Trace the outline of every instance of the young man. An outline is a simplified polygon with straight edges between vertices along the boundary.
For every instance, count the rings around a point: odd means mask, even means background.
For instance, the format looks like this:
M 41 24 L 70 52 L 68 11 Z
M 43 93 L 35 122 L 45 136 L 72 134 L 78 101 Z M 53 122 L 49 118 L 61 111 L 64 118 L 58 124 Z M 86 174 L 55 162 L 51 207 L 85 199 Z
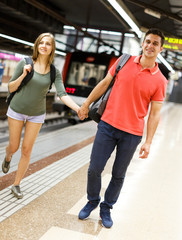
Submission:
M 124 180 L 127 168 L 139 143 L 141 142 L 144 126 L 144 118 L 147 114 L 150 102 L 151 104 L 147 125 L 147 134 L 145 142 L 141 147 L 140 152 L 140 158 L 147 158 L 149 153 L 153 137 L 160 119 L 160 111 L 165 95 L 167 81 L 160 71 L 156 62 L 157 55 L 163 50 L 164 37 L 162 33 L 155 29 L 150 29 L 145 35 L 142 45 L 143 54 L 140 57 L 132 56 L 123 68 L 118 73 L 104 113 L 99 124 L 92 151 L 90 165 L 88 171 L 87 193 L 88 201 L 84 208 L 79 212 L 79 219 L 86 219 L 90 214 L 98 205 L 100 201 L 101 178 L 101 174 L 111 154 L 116 146 L 116 154 L 112 172 L 112 177 L 105 193 L 104 200 L 100 205 L 100 216 L 102 221 L 102 225 L 109 228 L 114 224 L 110 214 L 110 210 L 116 202 L 119 196 Z M 80 116 L 88 117 L 89 106 L 92 102 L 99 98 L 106 90 L 114 75 L 119 58 L 109 71 L 105 78 L 96 86 L 83 104 L 79 112 Z

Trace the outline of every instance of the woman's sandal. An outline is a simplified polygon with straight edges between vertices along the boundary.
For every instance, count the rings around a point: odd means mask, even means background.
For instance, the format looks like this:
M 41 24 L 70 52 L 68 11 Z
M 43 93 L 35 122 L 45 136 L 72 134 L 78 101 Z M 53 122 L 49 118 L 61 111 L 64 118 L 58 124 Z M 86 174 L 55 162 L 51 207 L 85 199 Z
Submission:
M 8 172 L 10 168 L 10 165 L 11 159 L 8 163 L 6 160 L 6 155 L 2 164 L 2 169 L 3 173 L 7 173 Z

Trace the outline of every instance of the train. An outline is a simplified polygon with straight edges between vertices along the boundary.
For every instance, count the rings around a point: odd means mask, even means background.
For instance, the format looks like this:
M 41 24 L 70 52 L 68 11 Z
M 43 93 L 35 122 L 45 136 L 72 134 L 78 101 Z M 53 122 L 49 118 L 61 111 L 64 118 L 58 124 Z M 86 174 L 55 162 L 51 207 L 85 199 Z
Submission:
M 77 104 L 81 106 L 84 101 L 90 93 L 95 86 L 104 78 L 107 73 L 109 68 L 111 67 L 118 57 L 114 56 L 116 55 L 102 53 L 96 54 L 98 53 L 84 52 L 73 52 L 66 55 L 65 61 L 62 72 L 63 80 L 67 94 L 71 96 L 71 97 Z M 72 110 L 65 106 L 59 98 L 55 96 L 55 100 L 53 104 L 53 111 L 64 115 L 63 117 L 67 119 L 70 122 L 74 124 L 79 120 L 76 113 Z

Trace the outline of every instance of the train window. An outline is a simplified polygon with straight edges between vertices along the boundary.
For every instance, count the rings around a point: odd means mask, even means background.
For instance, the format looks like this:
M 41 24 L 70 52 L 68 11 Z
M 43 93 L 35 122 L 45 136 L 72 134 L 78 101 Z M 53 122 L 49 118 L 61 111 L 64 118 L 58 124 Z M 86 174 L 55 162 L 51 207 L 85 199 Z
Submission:
M 104 75 L 106 70 L 106 66 L 104 65 L 99 65 L 92 63 L 86 63 L 76 62 L 76 61 L 71 63 L 70 69 L 67 80 L 67 84 L 72 85 L 86 86 L 90 87 L 94 87 L 98 82 L 104 78 Z
M 63 70 L 63 75 L 64 83 L 66 90 L 67 93 L 78 97 L 87 97 L 95 86 L 105 77 L 110 66 L 116 59 L 116 57 L 112 55 L 109 55 L 104 53 L 100 54 L 87 52 L 74 52 L 72 53 L 68 53 Z

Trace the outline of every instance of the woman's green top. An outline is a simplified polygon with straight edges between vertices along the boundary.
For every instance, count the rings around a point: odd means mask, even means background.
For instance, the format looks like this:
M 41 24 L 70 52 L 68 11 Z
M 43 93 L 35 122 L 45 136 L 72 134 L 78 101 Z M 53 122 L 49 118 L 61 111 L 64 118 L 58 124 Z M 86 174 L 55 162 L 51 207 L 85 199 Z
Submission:
M 16 93 L 10 103 L 10 105 L 11 109 L 18 113 L 19 113 L 31 116 L 36 116 L 44 114 L 46 111 L 46 95 L 49 89 L 50 83 L 51 83 L 50 72 L 46 74 L 41 74 L 37 72 L 34 69 L 34 73 L 32 79 L 24 86 L 22 88 L 19 92 Z M 56 67 L 56 75 L 55 82 L 54 82 L 58 96 L 61 97 L 67 94 L 64 87 L 62 77 L 60 72 Z M 11 82 L 15 80 L 23 73 L 23 69 L 26 63 L 25 64 L 25 59 L 22 59 L 17 65 L 17 66 L 13 75 L 9 82 Z

